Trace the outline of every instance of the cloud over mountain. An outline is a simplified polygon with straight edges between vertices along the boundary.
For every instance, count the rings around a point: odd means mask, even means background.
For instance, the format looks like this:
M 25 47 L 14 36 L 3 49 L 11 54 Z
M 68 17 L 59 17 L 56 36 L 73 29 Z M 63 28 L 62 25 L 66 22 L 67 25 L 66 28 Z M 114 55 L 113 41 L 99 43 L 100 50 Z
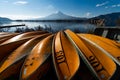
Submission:
M 99 4 L 96 4 L 96 7 L 100 7 L 105 5 L 109 3 L 109 1 L 104 2 Z
M 12 4 L 19 5 L 24 5 L 29 3 L 26 1 L 17 1 Z

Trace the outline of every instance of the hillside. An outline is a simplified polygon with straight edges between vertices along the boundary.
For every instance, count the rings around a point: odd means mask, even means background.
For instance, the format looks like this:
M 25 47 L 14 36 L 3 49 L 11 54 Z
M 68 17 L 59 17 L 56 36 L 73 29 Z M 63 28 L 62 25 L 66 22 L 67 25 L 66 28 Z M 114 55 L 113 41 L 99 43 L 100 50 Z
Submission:
M 0 17 L 0 24 L 7 23 L 11 21 L 12 21 L 12 20 L 8 18 Z
M 3 21 L 11 21 L 11 19 L 3 17 L 0 17 L 0 22 Z
M 105 21 L 105 25 L 108 26 L 117 26 L 117 23 L 116 23 L 119 18 L 120 20 L 120 12 L 115 12 L 117 13 L 113 13 L 102 15 L 96 17 L 90 18 L 93 19 L 104 19 Z

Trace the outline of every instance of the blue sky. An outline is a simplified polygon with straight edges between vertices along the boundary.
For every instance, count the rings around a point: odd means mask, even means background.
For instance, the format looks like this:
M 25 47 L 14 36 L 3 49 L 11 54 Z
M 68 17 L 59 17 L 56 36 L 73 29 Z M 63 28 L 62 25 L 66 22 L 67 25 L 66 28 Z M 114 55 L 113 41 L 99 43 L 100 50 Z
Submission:
M 0 0 L 0 16 L 2 17 L 6 17 L 14 19 L 25 19 L 32 18 L 43 17 L 49 15 L 58 11 L 60 11 L 66 14 L 79 17 L 91 17 L 96 16 L 101 14 L 105 14 L 115 12 L 120 12 L 120 0 Z

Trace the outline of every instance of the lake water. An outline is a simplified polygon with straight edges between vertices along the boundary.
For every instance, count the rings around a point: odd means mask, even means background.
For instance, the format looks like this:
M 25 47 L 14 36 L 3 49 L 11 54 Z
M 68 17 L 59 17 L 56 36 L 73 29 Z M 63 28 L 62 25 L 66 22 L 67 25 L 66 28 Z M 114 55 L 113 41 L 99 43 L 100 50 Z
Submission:
M 79 30 L 79 31 L 84 33 L 89 31 L 93 31 L 96 26 L 91 24 L 80 23 L 70 22 L 9 22 L 11 23 L 7 23 L 1 24 L 1 26 L 10 25 L 16 25 L 21 24 L 25 24 L 27 27 L 32 28 L 39 26 L 43 27 L 44 29 L 47 25 L 47 27 L 51 27 L 53 31 L 54 30 L 57 31 L 67 29 L 75 30 Z M 7 28 L 3 30 L 6 31 L 12 32 L 16 30 L 16 28 Z M 20 28 L 24 28 L 26 26 L 20 26 L 22 27 L 18 27 Z

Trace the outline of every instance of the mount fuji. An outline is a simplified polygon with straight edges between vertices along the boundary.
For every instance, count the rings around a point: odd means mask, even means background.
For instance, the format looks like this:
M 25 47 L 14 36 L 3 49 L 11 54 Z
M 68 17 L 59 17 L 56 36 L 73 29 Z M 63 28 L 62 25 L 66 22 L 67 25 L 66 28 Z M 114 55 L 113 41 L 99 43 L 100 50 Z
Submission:
M 87 18 L 82 18 L 70 16 L 63 13 L 59 11 L 57 12 L 52 14 L 48 16 L 41 18 L 37 18 L 37 20 L 85 20 Z

